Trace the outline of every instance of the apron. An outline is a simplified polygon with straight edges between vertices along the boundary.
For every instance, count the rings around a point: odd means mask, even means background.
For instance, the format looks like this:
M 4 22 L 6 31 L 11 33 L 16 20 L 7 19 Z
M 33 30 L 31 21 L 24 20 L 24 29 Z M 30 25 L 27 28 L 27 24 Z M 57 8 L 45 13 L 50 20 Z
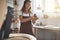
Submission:
M 20 33 L 24 33 L 28 34 L 33 35 L 32 27 L 31 20 L 26 22 L 21 22 Z M 25 18 L 29 18 L 30 15 L 29 13 L 29 16 L 23 16 L 24 19 Z M 23 15 L 23 13 L 21 14 Z

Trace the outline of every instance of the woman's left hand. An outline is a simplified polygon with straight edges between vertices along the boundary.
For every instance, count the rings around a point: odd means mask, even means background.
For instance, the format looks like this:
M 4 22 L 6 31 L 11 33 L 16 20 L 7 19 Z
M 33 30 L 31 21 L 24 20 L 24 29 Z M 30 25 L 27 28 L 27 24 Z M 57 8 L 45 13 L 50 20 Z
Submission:
M 31 17 L 33 18 L 31 19 L 34 24 L 35 22 L 38 18 L 36 17 Z
M 39 18 L 35 17 L 34 16 L 34 20 L 37 20 Z

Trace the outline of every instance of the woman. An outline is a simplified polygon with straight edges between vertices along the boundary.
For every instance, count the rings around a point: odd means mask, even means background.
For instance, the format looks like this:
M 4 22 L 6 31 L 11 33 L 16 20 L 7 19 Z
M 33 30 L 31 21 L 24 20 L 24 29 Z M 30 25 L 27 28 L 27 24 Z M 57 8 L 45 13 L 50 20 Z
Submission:
M 34 17 L 30 10 L 31 8 L 30 2 L 31 1 L 28 0 L 24 1 L 24 4 L 19 17 L 20 17 L 21 25 L 20 29 L 20 33 L 25 33 L 33 35 L 32 28 L 32 26 L 31 21 L 36 22 L 34 21 L 38 18 L 36 17 Z

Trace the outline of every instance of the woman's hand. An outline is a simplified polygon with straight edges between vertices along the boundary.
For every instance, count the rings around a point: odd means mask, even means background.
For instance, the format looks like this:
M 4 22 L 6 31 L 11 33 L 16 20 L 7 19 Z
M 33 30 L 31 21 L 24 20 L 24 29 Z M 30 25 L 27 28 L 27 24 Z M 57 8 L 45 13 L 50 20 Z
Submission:
M 32 19 L 30 20 L 37 20 L 38 18 L 34 16 L 29 17 Z
M 30 16 L 30 19 L 33 20 L 34 18 L 34 16 Z
M 35 21 L 39 18 L 32 16 L 30 17 L 33 23 L 35 23 Z

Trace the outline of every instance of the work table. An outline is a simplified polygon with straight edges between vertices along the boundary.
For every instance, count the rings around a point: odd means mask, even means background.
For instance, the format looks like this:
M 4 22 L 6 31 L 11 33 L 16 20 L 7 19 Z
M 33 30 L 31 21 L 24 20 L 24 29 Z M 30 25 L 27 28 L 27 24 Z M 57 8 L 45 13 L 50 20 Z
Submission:
M 34 31 L 36 32 L 34 32 L 36 37 L 37 37 L 38 40 L 60 40 L 60 26 L 53 25 L 49 25 L 41 26 L 33 25 Z
M 33 25 L 33 28 L 38 28 L 45 29 L 56 30 L 60 30 L 60 26 L 51 25 L 39 26 Z

